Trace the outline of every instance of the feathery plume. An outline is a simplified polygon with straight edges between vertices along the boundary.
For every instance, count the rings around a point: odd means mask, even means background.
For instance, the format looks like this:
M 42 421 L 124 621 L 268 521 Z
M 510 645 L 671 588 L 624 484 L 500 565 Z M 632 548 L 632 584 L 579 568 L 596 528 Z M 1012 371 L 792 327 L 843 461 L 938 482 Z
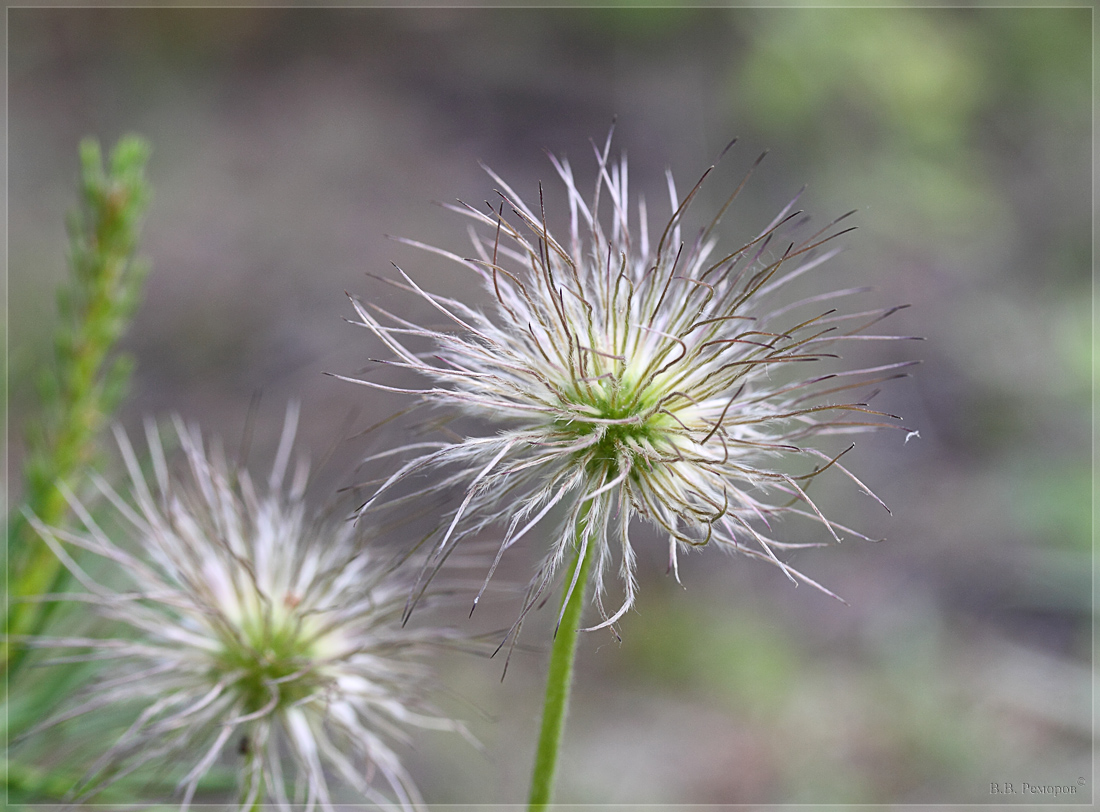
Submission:
M 564 514 L 522 612 L 534 606 L 571 548 L 595 546 L 595 600 L 603 620 L 591 629 L 613 626 L 634 603 L 636 590 L 632 519 L 638 516 L 667 535 L 669 569 L 676 573 L 679 550 L 711 543 L 775 564 L 789 577 L 823 588 L 779 558 L 783 550 L 815 544 L 787 542 L 776 532 L 775 519 L 785 515 L 807 516 L 838 541 L 840 532 L 866 537 L 825 517 L 805 491 L 810 480 L 831 468 L 874 495 L 840 460 L 851 447 L 829 454 L 813 444 L 818 438 L 897 425 L 895 416 L 875 411 L 848 393 L 902 375 L 903 362 L 837 372 L 822 371 L 822 362 L 848 341 L 898 339 L 865 331 L 900 308 L 842 314 L 826 304 L 864 289 L 838 290 L 791 302 L 776 302 L 776 293 L 834 256 L 843 216 L 812 235 L 781 237 L 799 215 L 793 200 L 754 238 L 730 251 L 716 252 L 720 220 L 748 180 L 748 173 L 714 217 L 695 233 L 686 235 L 684 216 L 710 170 L 682 199 L 668 173 L 671 217 L 651 242 L 644 199 L 630 204 L 626 158 L 611 160 L 611 133 L 602 148 L 595 146 L 598 173 L 592 198 L 582 196 L 568 160 L 549 156 L 568 198 L 569 228 L 563 239 L 549 231 L 541 184 L 537 205 L 530 206 L 490 168 L 501 201 L 483 211 L 462 204 L 447 207 L 472 219 L 473 258 L 406 239 L 401 241 L 453 260 L 475 273 L 496 301 L 487 313 L 425 290 L 399 267 L 396 285 L 432 307 L 447 323 L 443 330 L 417 325 L 377 305 L 352 297 L 359 324 L 371 331 L 394 356 L 382 363 L 414 371 L 428 382 L 423 388 L 401 388 L 366 378 L 343 378 L 375 389 L 417 395 L 421 403 L 478 419 L 480 433 L 417 443 L 376 455 L 413 457 L 380 483 L 361 511 L 376 509 L 399 483 L 431 469 L 447 470 L 428 490 L 464 489 L 463 500 L 440 529 L 429 577 L 461 540 L 494 525 L 505 527 L 487 582 L 503 554 L 558 512 Z M 605 609 L 604 576 L 616 563 L 626 597 L 615 611 Z
M 246 471 L 232 471 L 219 447 L 206 450 L 198 430 L 175 419 L 175 430 L 187 461 L 184 473 L 171 472 L 155 425 L 145 424 L 154 482 L 149 487 L 127 435 L 116 429 L 118 444 L 131 478 L 129 500 L 97 476 L 96 483 L 113 508 L 112 523 L 129 528 L 130 543 L 114 541 L 74 495 L 66 494 L 84 529 L 73 532 L 46 527 L 31 516 L 37 530 L 87 592 L 50 597 L 86 602 L 121 629 L 117 637 L 36 637 L 28 642 L 40 648 L 77 650 L 55 661 L 102 661 L 105 668 L 79 704 L 45 723 L 47 727 L 107 706 L 134 703 L 143 706 L 130 727 L 98 758 L 74 793 L 79 798 L 148 764 L 189 767 L 178 783 L 186 810 L 204 776 L 218 760 L 241 760 L 241 810 L 262 802 L 332 809 L 328 776 L 336 775 L 371 801 L 417 808 L 421 799 L 392 746 L 414 728 L 465 731 L 460 723 L 441 717 L 424 698 L 432 679 L 423 656 L 455 638 L 443 629 L 402 627 L 401 616 L 409 586 L 377 551 L 357 543 L 351 521 L 309 517 L 304 499 L 308 471 L 303 461 L 289 471 L 298 410 L 290 408 L 267 487 L 258 489 Z M 110 563 L 112 576 L 128 583 L 117 588 L 94 580 L 68 551 L 75 546 Z M 380 773 L 393 797 L 371 784 Z

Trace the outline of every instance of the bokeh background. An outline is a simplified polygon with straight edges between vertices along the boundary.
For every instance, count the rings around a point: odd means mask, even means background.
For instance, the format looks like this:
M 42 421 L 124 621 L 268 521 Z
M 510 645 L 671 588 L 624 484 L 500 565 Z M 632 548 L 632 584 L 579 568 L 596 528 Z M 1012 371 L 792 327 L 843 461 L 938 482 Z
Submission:
M 94 134 L 107 145 L 131 131 L 152 141 L 155 196 L 143 246 L 154 267 L 125 347 L 138 361 L 122 424 L 175 411 L 234 442 L 241 437 L 254 393 L 263 392 L 252 443 L 258 460 L 271 450 L 287 399 L 303 401 L 302 448 L 332 458 L 317 478 L 320 492 L 353 481 L 356 459 L 393 438 L 342 439 L 403 404 L 321 373 L 355 374 L 380 348 L 353 326 L 345 290 L 428 320 L 433 315 L 365 275 L 390 275 L 395 261 L 436 292 L 475 296 L 462 269 L 385 238 L 392 233 L 467 252 L 466 224 L 431 201 L 492 199 L 494 184 L 477 166 L 483 159 L 526 196 L 546 179 L 548 206 L 564 202 L 543 150 L 566 155 L 591 178 L 591 137 L 601 141 L 617 116 L 615 143 L 630 156 L 633 188 L 660 202 L 666 166 L 688 188 L 734 135 L 740 138 L 696 209 L 705 214 L 765 148 L 771 151 L 728 221 L 738 236 L 762 225 L 806 183 L 801 205 L 822 222 L 857 207 L 847 251 L 822 269 L 811 286 L 874 285 L 869 305 L 912 304 L 886 323 L 894 332 L 927 338 L 875 348 L 881 360 L 924 359 L 912 377 L 889 386 L 875 402 L 921 432 L 860 437 L 848 461 L 893 509 L 892 517 L 842 481 L 822 490 L 829 514 L 886 542 L 853 542 L 796 556 L 794 564 L 847 599 L 847 607 L 760 564 L 707 549 L 684 562 L 681 587 L 665 573 L 663 543 L 640 532 L 641 600 L 621 626 L 622 644 L 598 633 L 584 636 L 557 797 L 571 803 L 920 804 L 1090 802 L 1093 792 L 1091 700 L 1091 9 L 885 8 L 543 9 L 149 9 L 17 8 L 8 10 L 10 459 L 18 472 L 21 425 L 34 407 L 32 373 L 50 360 L 54 291 L 65 275 L 64 215 L 72 205 L 79 139 Z M 461 655 L 440 665 L 485 753 L 443 735 L 420 737 L 405 755 L 430 803 L 516 803 L 524 797 L 533 753 L 551 617 L 532 621 L 502 683 L 500 661 Z M 478 631 L 511 621 L 519 597 L 504 593 L 474 622 Z M 1074 786 L 1072 796 L 991 795 L 991 784 Z M 538 554 L 517 549 L 501 579 L 523 582 Z

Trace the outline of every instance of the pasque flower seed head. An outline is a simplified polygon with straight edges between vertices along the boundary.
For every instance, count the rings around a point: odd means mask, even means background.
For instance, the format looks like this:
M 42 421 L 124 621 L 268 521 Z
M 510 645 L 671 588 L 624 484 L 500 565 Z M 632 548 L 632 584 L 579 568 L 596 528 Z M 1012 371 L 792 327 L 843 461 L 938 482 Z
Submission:
M 231 470 L 219 449 L 206 450 L 199 432 L 176 419 L 175 428 L 188 465 L 182 475 L 171 473 L 155 426 L 146 425 L 155 483 L 150 489 L 128 438 L 119 430 L 116 436 L 131 478 L 129 499 L 98 478 L 96 482 L 114 509 L 113 523 L 129 528 L 127 543 L 112 538 L 72 494 L 67 494 L 84 530 L 36 529 L 88 591 L 63 597 L 87 602 L 121 629 L 117 637 L 36 638 L 31 643 L 42 648 L 85 650 L 59 659 L 102 661 L 104 669 L 81 703 L 47 722 L 47 727 L 106 706 L 141 705 L 134 722 L 97 760 L 84 781 L 82 796 L 149 763 L 187 768 L 179 784 L 186 809 L 204 776 L 219 759 L 241 759 L 242 810 L 266 799 L 278 805 L 332 808 L 328 780 L 334 774 L 371 800 L 386 801 L 390 796 L 371 785 L 371 776 L 381 775 L 402 807 L 417 807 L 420 797 L 391 745 L 414 727 L 464 731 L 461 725 L 436 714 L 423 696 L 431 681 L 423 655 L 454 638 L 447 630 L 400 625 L 410 584 L 394 572 L 383 555 L 357 541 L 346 518 L 310 518 L 304 500 L 306 469 L 301 463 L 286 483 L 297 412 L 291 409 L 267 488 L 256 488 L 247 472 Z M 112 564 L 106 574 L 127 583 L 117 588 L 95 581 L 67 551 L 74 546 Z
M 871 493 L 839 460 L 848 449 L 821 451 L 815 442 L 822 437 L 895 425 L 895 418 L 848 397 L 852 390 L 900 375 L 907 361 L 838 372 L 825 371 L 821 363 L 847 341 L 894 338 L 864 332 L 896 309 L 840 314 L 826 304 L 862 291 L 839 290 L 788 302 L 776 301 L 784 287 L 834 256 L 839 220 L 808 236 L 782 236 L 799 216 L 793 201 L 750 241 L 719 252 L 718 224 L 745 181 L 701 229 L 688 235 L 684 218 L 703 181 L 681 198 L 669 173 L 670 218 L 651 239 L 645 201 L 630 201 L 626 158 L 610 160 L 611 136 L 596 150 L 597 177 L 591 198 L 583 197 L 568 161 L 550 156 L 568 199 L 569 227 L 563 238 L 549 231 L 542 187 L 532 207 L 490 169 L 501 200 L 482 211 L 463 205 L 448 206 L 472 219 L 473 259 L 410 240 L 402 241 L 454 260 L 477 275 L 496 303 L 485 312 L 426 290 L 399 267 L 400 281 L 393 282 L 441 314 L 445 328 L 422 327 L 371 302 L 352 300 L 360 321 L 394 356 L 383 363 L 412 370 L 428 382 L 424 388 L 400 388 L 369 378 L 345 378 L 378 389 L 416 394 L 423 403 L 477 419 L 478 431 L 379 453 L 411 457 L 379 485 L 363 511 L 381 507 L 398 483 L 433 469 L 444 469 L 428 490 L 464 489 L 461 502 L 440 528 L 435 554 L 443 561 L 460 540 L 494 525 L 505 527 L 496 559 L 546 521 L 556 508 L 564 514 L 524 610 L 534 605 L 571 547 L 595 547 L 596 600 L 604 627 L 613 625 L 635 601 L 634 516 L 646 521 L 667 535 L 670 570 L 676 571 L 678 550 L 712 543 L 771 562 L 793 579 L 815 583 L 779 558 L 784 549 L 808 545 L 782 540 L 774 520 L 786 514 L 810 517 L 829 535 L 860 534 L 826 518 L 806 492 L 806 483 L 826 470 L 840 472 Z M 617 566 L 626 598 L 613 612 L 605 610 L 604 575 Z

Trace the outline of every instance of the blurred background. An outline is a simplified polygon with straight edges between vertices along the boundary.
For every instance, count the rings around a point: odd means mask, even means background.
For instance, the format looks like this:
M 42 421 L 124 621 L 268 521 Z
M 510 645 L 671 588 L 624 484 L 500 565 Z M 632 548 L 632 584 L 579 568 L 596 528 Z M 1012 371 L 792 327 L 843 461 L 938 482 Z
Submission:
M 1091 10 L 1084 8 L 912 9 L 150 9 L 18 8 L 8 9 L 10 471 L 17 471 L 34 370 L 50 361 L 55 289 L 65 276 L 64 218 L 73 201 L 79 139 L 94 134 L 107 146 L 131 131 L 151 140 L 154 198 L 143 247 L 154 268 L 125 347 L 138 361 L 122 424 L 176 412 L 235 443 L 242 436 L 253 393 L 263 392 L 252 442 L 258 460 L 275 446 L 286 400 L 302 400 L 301 447 L 319 457 L 336 450 L 316 479 L 319 495 L 355 480 L 355 461 L 393 438 L 342 440 L 405 404 L 323 374 L 354 374 L 381 350 L 366 332 L 342 322 L 354 315 L 344 290 L 425 321 L 435 316 L 365 274 L 391 275 L 394 261 L 434 292 L 476 296 L 463 269 L 385 238 L 392 233 L 469 254 L 464 220 L 432 202 L 493 200 L 495 184 L 477 165 L 483 159 L 530 201 L 545 179 L 548 209 L 565 203 L 543 150 L 568 155 L 582 178 L 592 178 L 592 148 L 617 116 L 615 144 L 629 155 L 633 189 L 647 194 L 653 223 L 661 218 L 665 168 L 687 190 L 733 136 L 740 137 L 694 211 L 711 212 L 762 150 L 771 151 L 729 217 L 732 240 L 761 227 L 806 183 L 801 205 L 821 223 L 858 208 L 846 252 L 815 273 L 809 291 L 872 284 L 867 307 L 912 304 L 885 323 L 889 331 L 928 339 L 874 348 L 873 360 L 924 359 L 912 377 L 889 385 L 875 403 L 921 433 L 858 437 L 848 465 L 892 507 L 892 517 L 840 478 L 822 489 L 827 514 L 885 543 L 852 542 L 795 556 L 792 563 L 851 604 L 790 584 L 778 570 L 707 548 L 682 564 L 683 588 L 665 574 L 664 542 L 640 530 L 640 603 L 621 624 L 622 644 L 601 633 L 585 635 L 557 791 L 559 801 L 590 804 L 921 804 L 1089 802 L 1092 796 L 1091 719 Z M 461 655 L 440 666 L 485 754 L 445 735 L 419 737 L 405 755 L 428 802 L 517 803 L 527 794 L 552 617 L 544 610 L 529 623 L 503 683 L 500 661 Z M 505 593 L 468 625 L 476 631 L 510 625 L 520 598 Z M 991 784 L 1074 786 L 1072 796 L 991 795 Z M 524 581 L 539 556 L 537 543 L 512 554 L 501 580 Z

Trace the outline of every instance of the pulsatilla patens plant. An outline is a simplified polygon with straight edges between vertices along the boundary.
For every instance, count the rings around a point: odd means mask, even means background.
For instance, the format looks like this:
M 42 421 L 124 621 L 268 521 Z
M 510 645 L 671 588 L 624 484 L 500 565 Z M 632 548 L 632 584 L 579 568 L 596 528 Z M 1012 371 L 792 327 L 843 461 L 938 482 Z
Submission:
M 32 516 L 32 525 L 87 591 L 52 597 L 87 603 L 118 628 L 115 636 L 35 637 L 28 644 L 61 653 L 57 662 L 99 661 L 102 670 L 80 699 L 39 727 L 38 731 L 100 709 L 134 707 L 133 723 L 103 751 L 73 794 L 82 799 L 142 768 L 170 764 L 183 769 L 179 785 L 187 809 L 206 774 L 219 762 L 230 761 L 238 768 L 241 810 L 272 802 L 279 808 L 332 809 L 329 782 L 334 776 L 372 801 L 418 809 L 420 796 L 392 746 L 415 727 L 466 732 L 462 725 L 438 714 L 426 698 L 433 681 L 425 659 L 433 650 L 461 643 L 447 629 L 402 627 L 401 616 L 410 585 L 381 552 L 362 543 L 344 517 L 313 516 L 305 506 L 306 467 L 288 468 L 297 412 L 290 410 L 272 472 L 265 484 L 255 485 L 247 472 L 232 468 L 215 445 L 208 450 L 197 430 L 176 420 L 176 432 L 187 464 L 174 473 L 153 424 L 146 426 L 155 483 L 150 488 L 129 440 L 119 430 L 117 439 L 132 480 L 126 497 L 97 477 L 95 481 L 113 509 L 112 523 L 129 528 L 124 540 L 105 530 L 70 492 L 67 498 L 84 528 L 70 531 L 47 527 Z M 88 559 L 103 561 L 110 583 L 88 575 Z M 372 785 L 371 776 L 381 776 L 389 791 Z
M 670 569 L 675 572 L 680 549 L 713 544 L 771 562 L 792 578 L 815 583 L 781 560 L 782 551 L 805 544 L 784 541 L 774 520 L 786 514 L 809 517 L 830 537 L 858 533 L 827 518 L 806 492 L 809 481 L 831 469 L 872 493 L 840 460 L 852 446 L 825 452 L 815 444 L 822 437 L 898 425 L 896 417 L 874 410 L 851 392 L 902 374 L 903 362 L 837 372 L 822 367 L 848 341 L 896 338 L 866 331 L 898 308 L 840 314 L 829 305 L 860 290 L 826 292 L 797 301 L 781 301 L 785 286 L 833 257 L 842 218 L 815 232 L 806 228 L 793 201 L 750 241 L 719 251 L 719 223 L 749 175 L 700 229 L 688 232 L 685 217 L 707 174 L 681 199 L 669 173 L 670 218 L 651 236 L 646 205 L 629 199 L 626 159 L 610 159 L 611 136 L 596 152 L 598 173 L 591 197 L 582 195 L 568 160 L 550 157 L 568 199 L 569 231 L 550 233 L 541 185 L 537 204 L 530 205 L 489 168 L 501 199 L 484 210 L 462 205 L 448 206 L 473 220 L 473 258 L 403 239 L 456 262 L 476 274 L 496 301 L 486 312 L 429 292 L 400 268 L 398 285 L 439 312 L 447 327 L 421 327 L 371 302 L 352 300 L 360 321 L 394 356 L 382 362 L 414 371 L 427 381 L 423 388 L 399 388 L 375 380 L 347 378 L 369 387 L 418 395 L 422 403 L 479 419 L 482 430 L 477 435 L 421 442 L 385 454 L 412 456 L 383 481 L 363 509 L 371 509 L 401 481 L 431 469 L 444 469 L 429 489 L 465 489 L 460 504 L 441 526 L 435 549 L 441 562 L 463 537 L 497 524 L 505 528 L 489 578 L 504 552 L 536 530 L 557 507 L 566 516 L 535 579 L 524 612 L 533 606 L 572 547 L 582 562 L 594 557 L 595 600 L 603 620 L 591 629 L 612 626 L 635 601 L 635 557 L 631 541 L 633 516 L 649 521 L 667 536 Z M 616 564 L 626 597 L 618 608 L 606 608 L 603 581 Z M 567 597 L 583 583 L 585 570 L 577 565 L 565 579 Z

